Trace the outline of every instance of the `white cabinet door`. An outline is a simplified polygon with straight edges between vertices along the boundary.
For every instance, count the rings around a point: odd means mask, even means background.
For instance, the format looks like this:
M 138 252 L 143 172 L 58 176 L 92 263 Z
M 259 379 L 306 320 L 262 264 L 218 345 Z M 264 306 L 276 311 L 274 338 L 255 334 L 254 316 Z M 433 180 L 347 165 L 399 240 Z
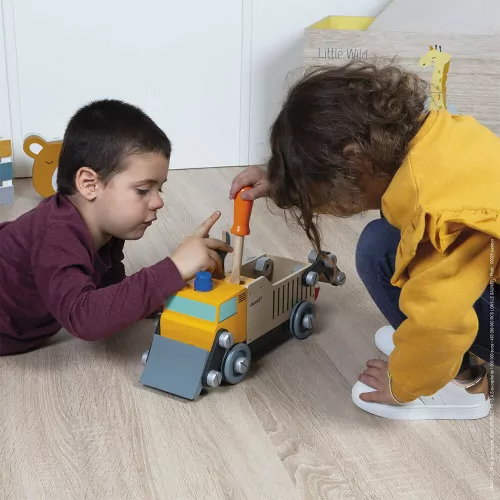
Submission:
M 242 0 L 218 0 L 210 2 L 203 0 L 88 0 L 76 2 L 64 0 L 14 0 L 14 5 L 20 109 L 23 137 L 35 132 L 49 140 L 61 138 L 67 121 L 77 108 L 92 100 L 103 98 L 119 98 L 137 105 L 149 114 L 167 134 L 173 143 L 172 168 L 192 168 L 214 166 L 237 165 L 240 158 L 240 95 L 242 16 Z
M 0 33 L 0 139 L 11 139 L 10 118 L 7 69 L 6 62 L 6 55 L 4 35 L 3 30 Z M 3 13 L 0 7 L 0 27 L 3 26 Z
M 295 71 L 302 65 L 302 46 L 305 28 L 330 15 L 376 16 L 390 0 L 341 0 L 334 2 L 330 0 L 253 0 L 251 75 L 251 100 L 249 142 L 249 160 L 251 164 L 259 164 L 265 162 L 269 154 L 268 137 L 270 128 L 274 119 L 279 112 L 286 88 L 296 75 Z

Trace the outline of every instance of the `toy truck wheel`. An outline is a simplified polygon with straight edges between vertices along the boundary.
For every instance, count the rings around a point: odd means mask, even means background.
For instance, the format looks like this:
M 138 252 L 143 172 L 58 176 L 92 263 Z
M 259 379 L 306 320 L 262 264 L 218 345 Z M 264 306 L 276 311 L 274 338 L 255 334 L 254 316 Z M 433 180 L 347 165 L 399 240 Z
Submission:
M 246 376 L 249 370 L 251 359 L 251 353 L 249 347 L 244 343 L 237 343 L 227 353 L 224 359 L 222 369 L 224 380 L 231 384 L 236 384 L 241 382 Z
M 308 301 L 301 301 L 295 305 L 291 313 L 289 327 L 292 334 L 297 338 L 302 340 L 310 336 L 314 327 L 315 313 L 315 308 L 314 304 Z

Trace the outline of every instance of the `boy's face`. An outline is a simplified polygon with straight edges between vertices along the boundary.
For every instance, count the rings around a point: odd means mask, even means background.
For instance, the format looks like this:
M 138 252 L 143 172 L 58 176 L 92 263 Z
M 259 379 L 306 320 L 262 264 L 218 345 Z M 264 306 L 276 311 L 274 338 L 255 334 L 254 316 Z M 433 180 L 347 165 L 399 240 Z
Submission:
M 127 165 L 124 170 L 113 176 L 106 186 L 100 184 L 99 188 L 100 194 L 95 198 L 94 213 L 98 226 L 103 235 L 108 235 L 127 240 L 136 240 L 141 238 L 147 229 L 157 217 L 156 211 L 163 207 L 164 203 L 160 195 L 162 186 L 166 182 L 169 166 L 169 162 L 163 155 L 149 154 L 136 155 L 126 159 Z

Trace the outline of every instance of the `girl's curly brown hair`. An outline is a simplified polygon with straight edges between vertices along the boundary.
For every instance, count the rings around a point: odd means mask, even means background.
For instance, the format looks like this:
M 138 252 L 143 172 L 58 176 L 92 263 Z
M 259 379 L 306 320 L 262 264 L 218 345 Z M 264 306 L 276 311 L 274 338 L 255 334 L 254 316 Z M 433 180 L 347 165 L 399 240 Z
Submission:
M 343 217 L 354 215 L 354 206 L 364 206 L 359 167 L 363 163 L 369 162 L 375 174 L 392 178 L 406 156 L 409 144 L 425 120 L 425 102 L 428 96 L 427 84 L 415 75 L 389 63 L 382 66 L 366 61 L 352 60 L 343 66 L 326 66 L 312 67 L 289 91 L 282 108 L 270 131 L 271 155 L 268 164 L 268 177 L 272 186 L 270 197 L 279 208 L 290 209 L 318 251 L 320 250 L 320 237 L 315 220 L 320 212 Z

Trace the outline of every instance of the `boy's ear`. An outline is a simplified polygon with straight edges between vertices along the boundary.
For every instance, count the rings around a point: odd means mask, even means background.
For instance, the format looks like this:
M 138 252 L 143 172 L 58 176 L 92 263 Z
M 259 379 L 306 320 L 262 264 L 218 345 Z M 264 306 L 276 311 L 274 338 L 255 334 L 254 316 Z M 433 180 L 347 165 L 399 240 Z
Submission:
M 46 145 L 47 143 L 42 137 L 35 135 L 31 135 L 26 138 L 23 144 L 23 150 L 27 155 L 33 159 L 37 158 L 36 157 Z M 37 152 L 30 148 L 34 145 L 40 146 L 40 150 L 39 148 Z
M 81 167 L 77 172 L 75 176 L 75 188 L 83 197 L 89 201 L 93 201 L 97 195 L 97 188 L 99 180 L 98 174 L 93 170 L 87 167 Z

